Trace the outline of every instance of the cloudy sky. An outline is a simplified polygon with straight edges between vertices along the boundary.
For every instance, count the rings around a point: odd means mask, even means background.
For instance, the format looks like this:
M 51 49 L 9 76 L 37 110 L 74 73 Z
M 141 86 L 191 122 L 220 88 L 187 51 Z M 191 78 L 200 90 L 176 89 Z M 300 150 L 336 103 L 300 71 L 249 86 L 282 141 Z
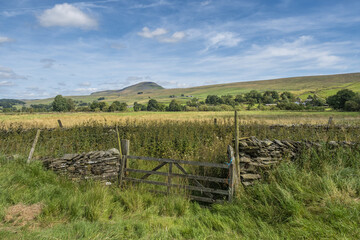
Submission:
M 192 1 L 150 0 L 146 1 L 112 0 L 75 1 L 41 0 L 0 0 L 0 98 L 43 98 L 52 97 L 58 94 L 69 95 L 77 95 L 88 94 L 95 91 L 120 88 L 143 81 L 153 81 L 168 88 L 197 86 L 201 85 L 267 79 L 283 77 L 356 72 L 360 72 L 360 1 L 308 0 L 218 0 Z

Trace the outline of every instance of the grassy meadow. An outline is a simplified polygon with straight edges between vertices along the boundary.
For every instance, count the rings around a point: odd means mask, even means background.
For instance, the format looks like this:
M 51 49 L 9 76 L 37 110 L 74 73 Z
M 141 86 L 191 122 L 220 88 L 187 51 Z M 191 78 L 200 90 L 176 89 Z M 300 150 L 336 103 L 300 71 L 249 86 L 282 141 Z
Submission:
M 35 113 L 29 114 L 25 113 L 21 114 L 17 113 L 13 114 L 0 114 L 0 127 L 7 127 L 20 125 L 26 128 L 54 128 L 58 126 L 57 120 L 60 119 L 65 127 L 70 127 L 91 122 L 95 122 L 112 125 L 119 122 L 134 121 L 142 121 L 146 122 L 153 121 L 206 121 L 213 121 L 214 118 L 217 118 L 219 124 L 232 121 L 235 112 L 228 112 L 122 112 L 118 113 L 96 112 L 64 113 Z M 333 117 L 334 122 L 338 124 L 355 124 L 360 123 L 360 113 L 356 112 L 302 112 L 280 111 L 239 111 L 239 118 L 242 124 L 251 124 L 256 123 L 268 125 L 281 124 L 327 124 L 329 117 Z
M 187 199 L 186 195 L 158 195 L 148 192 L 146 185 L 128 185 L 122 189 L 93 181 L 73 182 L 44 169 L 40 161 L 35 161 L 29 165 L 25 163 L 38 127 L 43 128 L 34 155 L 35 160 L 46 156 L 59 157 L 66 153 L 77 153 L 114 148 L 118 146 L 116 133 L 113 127 L 117 124 L 121 139 L 130 139 L 130 154 L 145 156 L 223 163 L 228 161 L 226 150 L 227 144 L 232 144 L 234 127 L 233 112 L 208 112 L 154 113 L 141 112 L 137 113 L 79 113 L 55 114 L 0 115 L 0 239 L 360 239 L 360 210 L 360 147 L 329 149 L 325 146 L 319 150 L 307 149 L 294 161 L 285 160 L 270 172 L 264 179 L 253 186 L 239 189 L 233 202 L 220 205 L 205 206 Z M 255 136 L 260 139 L 278 139 L 307 140 L 323 142 L 332 140 L 360 142 L 358 113 L 326 112 L 275 112 L 248 111 L 240 113 L 240 137 Z M 311 126 L 274 127 L 273 124 L 307 123 L 327 123 L 329 116 L 333 116 L 336 124 L 351 124 L 347 127 L 315 128 Z M 196 173 L 216 176 L 222 174 L 198 168 Z M 60 129 L 57 125 L 57 119 L 61 119 L 66 128 Z M 213 123 L 216 116 L 218 124 Z

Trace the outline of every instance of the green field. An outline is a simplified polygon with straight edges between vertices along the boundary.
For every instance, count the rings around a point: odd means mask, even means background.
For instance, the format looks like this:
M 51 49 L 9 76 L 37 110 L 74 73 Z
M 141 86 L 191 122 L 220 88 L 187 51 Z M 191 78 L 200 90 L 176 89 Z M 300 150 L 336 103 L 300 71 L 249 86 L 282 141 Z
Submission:
M 28 113 L 0 114 L 0 127 L 6 128 L 12 125 L 21 125 L 27 128 L 37 127 L 41 128 L 56 127 L 58 126 L 57 120 L 60 119 L 65 127 L 69 127 L 89 122 L 94 122 L 113 124 L 120 122 L 133 121 L 179 121 L 208 121 L 212 122 L 216 118 L 219 124 L 229 121 L 233 121 L 234 111 L 222 112 L 145 112 L 90 112 L 68 113 Z M 334 124 L 356 124 L 360 123 L 360 113 L 356 112 L 302 112 L 280 111 L 239 111 L 239 118 L 242 124 L 254 123 L 255 122 L 266 125 L 281 124 L 327 124 L 329 117 L 333 117 Z
M 84 96 L 69 96 L 75 100 L 87 102 L 91 102 L 101 97 L 106 97 L 103 101 L 110 102 L 117 100 L 124 102 L 130 105 L 136 101 L 140 103 L 145 103 L 151 98 L 156 99 L 164 103 L 169 103 L 173 98 L 168 97 L 171 95 L 177 96 L 176 99 L 184 103 L 189 100 L 191 96 L 204 100 L 207 95 L 225 95 L 230 94 L 235 95 L 253 90 L 261 91 L 274 90 L 281 92 L 286 91 L 290 91 L 304 99 L 310 94 L 316 93 L 321 97 L 326 97 L 334 94 L 341 89 L 349 89 L 358 92 L 360 91 L 360 73 L 353 73 L 349 74 L 343 74 L 331 75 L 315 76 L 297 77 L 268 80 L 245 82 L 211 85 L 188 88 L 164 89 L 154 85 L 152 89 L 147 89 L 147 84 L 144 90 L 138 85 L 124 89 L 123 91 L 107 91 Z M 25 101 L 29 104 L 49 104 L 54 99 L 50 99 L 34 100 Z M 138 94 L 139 91 L 143 91 L 143 94 Z M 184 93 L 184 97 L 180 96 Z
M 360 239 L 360 209 L 360 151 L 359 147 L 330 149 L 325 146 L 319 149 L 307 149 L 293 161 L 284 160 L 280 165 L 270 171 L 262 181 L 244 189 L 240 188 L 233 202 L 220 205 L 205 206 L 189 201 L 185 195 L 161 196 L 147 191 L 148 186 L 128 186 L 123 189 L 91 181 L 73 182 L 44 169 L 39 160 L 27 165 L 25 162 L 37 129 L 25 129 L 18 125 L 14 125 L 0 131 L 0 239 L 260 239 Z M 232 144 L 234 125 L 230 119 L 225 119 L 222 124 L 214 125 L 212 120 L 198 121 L 150 121 L 130 120 L 123 122 L 118 122 L 120 139 L 130 139 L 132 154 L 136 155 L 222 163 L 227 161 L 226 146 Z M 112 126 L 93 122 L 64 129 L 42 130 L 34 156 L 36 160 L 44 156 L 58 157 L 66 153 L 85 152 L 112 148 L 117 146 L 117 136 Z M 274 128 L 254 122 L 240 125 L 240 137 L 256 136 L 260 139 L 282 139 L 324 141 L 328 140 L 360 142 L 358 127 L 321 129 L 311 127 L 297 126 L 289 128 Z M 318 117 L 322 114 L 314 113 L 314 117 Z M 28 218 L 22 219 L 23 214 Z

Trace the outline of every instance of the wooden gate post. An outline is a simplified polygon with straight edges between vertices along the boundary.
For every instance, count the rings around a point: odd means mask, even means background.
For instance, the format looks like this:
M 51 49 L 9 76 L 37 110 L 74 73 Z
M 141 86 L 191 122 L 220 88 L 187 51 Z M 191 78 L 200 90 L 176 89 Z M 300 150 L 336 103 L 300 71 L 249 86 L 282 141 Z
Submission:
M 125 139 L 122 139 L 121 141 L 121 145 L 120 152 L 121 150 L 120 161 L 120 168 L 118 178 L 118 186 L 120 187 L 122 186 L 122 182 L 123 178 L 126 173 L 127 172 L 123 170 L 127 167 L 127 157 L 129 154 L 130 141 Z
M 31 159 L 35 150 L 36 145 L 40 134 L 40 129 L 38 129 L 36 135 L 36 137 L 35 138 L 31 149 L 27 160 L 27 164 L 29 164 L 31 161 Z
M 235 111 L 235 169 L 237 177 L 237 180 L 239 184 L 240 182 L 240 174 L 239 151 L 239 132 L 238 117 L 238 113 L 236 109 Z
M 124 157 L 124 168 L 127 168 L 127 156 L 130 155 L 130 141 L 125 139 L 122 139 L 121 142 L 121 148 L 122 154 Z M 125 175 L 127 175 L 127 172 L 125 172 Z

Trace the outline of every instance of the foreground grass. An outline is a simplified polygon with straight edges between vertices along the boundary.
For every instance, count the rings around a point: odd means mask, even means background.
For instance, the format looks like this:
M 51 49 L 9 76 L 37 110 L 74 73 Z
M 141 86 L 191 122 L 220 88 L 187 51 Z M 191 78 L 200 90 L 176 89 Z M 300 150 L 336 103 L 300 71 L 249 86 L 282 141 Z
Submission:
M 157 196 L 135 187 L 122 190 L 115 187 L 106 187 L 95 182 L 74 183 L 57 176 L 51 172 L 44 170 L 38 161 L 26 166 L 24 159 L 12 160 L 0 159 L 0 239 L 240 239 L 360 239 L 360 233 L 360 170 L 360 154 L 358 150 L 343 149 L 333 150 L 326 149 L 322 151 L 307 150 L 296 162 L 284 162 L 268 176 L 266 181 L 239 192 L 236 200 L 228 204 L 203 207 L 182 197 L 176 196 Z M 24 226 L 17 226 L 11 222 L 5 223 L 4 218 L 8 207 L 19 203 L 30 204 L 39 203 L 43 205 L 42 213 L 33 221 Z

